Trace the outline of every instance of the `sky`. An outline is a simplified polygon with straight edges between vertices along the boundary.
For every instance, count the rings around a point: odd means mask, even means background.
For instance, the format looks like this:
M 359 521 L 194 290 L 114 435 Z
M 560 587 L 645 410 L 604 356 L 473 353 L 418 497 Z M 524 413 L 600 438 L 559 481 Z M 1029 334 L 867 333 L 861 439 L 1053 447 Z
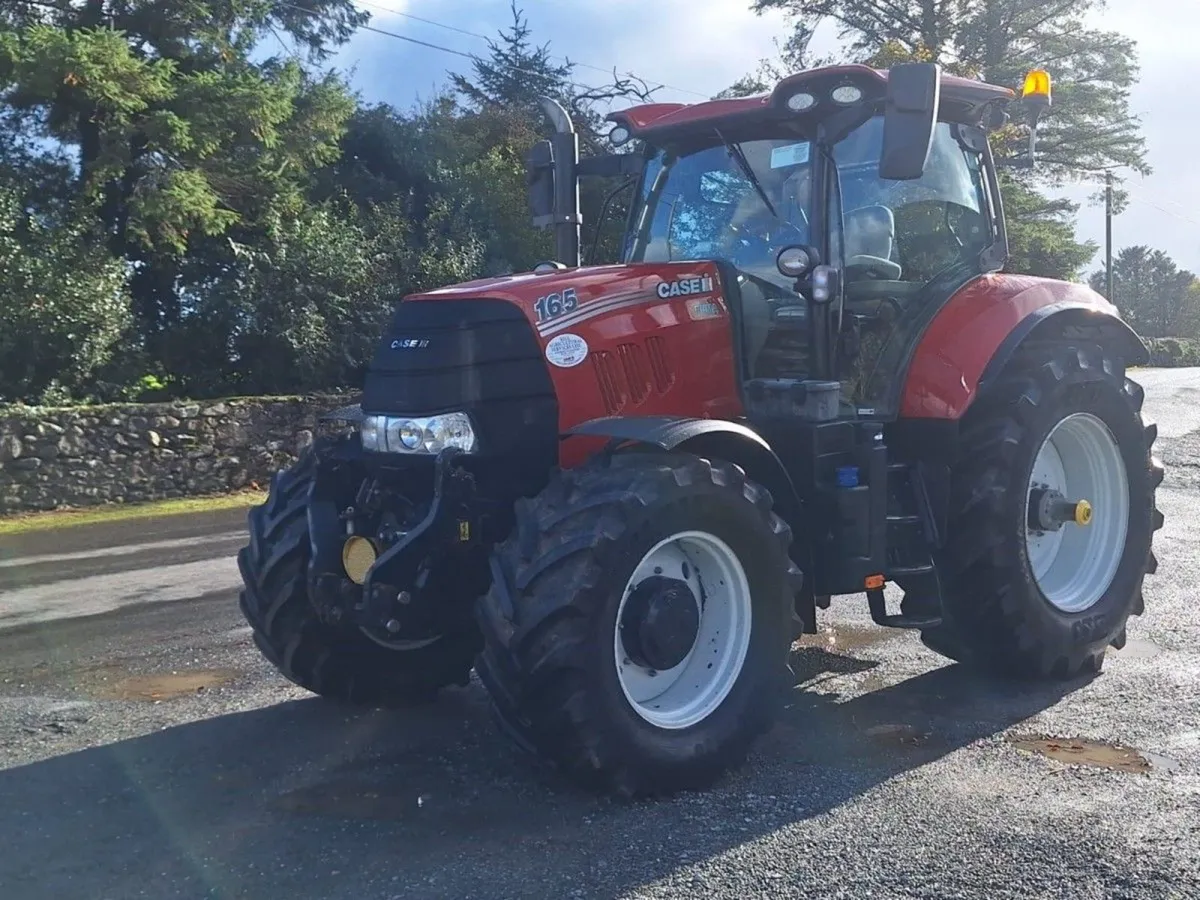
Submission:
M 754 15 L 747 0 L 518 0 L 537 43 L 550 43 L 550 53 L 576 62 L 575 80 L 587 84 L 603 83 L 613 67 L 665 86 L 654 95 L 658 101 L 690 102 L 706 99 L 757 67 L 759 59 L 776 57 L 775 42 L 785 40 L 790 30 L 782 14 Z M 1188 77 L 1200 39 L 1200 5 L 1191 0 L 1108 0 L 1107 8 L 1094 17 L 1096 25 L 1125 33 L 1139 43 L 1140 83 L 1131 91 L 1130 106 L 1142 122 L 1152 174 L 1146 178 L 1129 171 L 1125 180 L 1131 202 L 1113 223 L 1114 254 L 1125 246 L 1143 243 L 1167 252 L 1181 267 L 1200 273 L 1200 120 L 1189 102 L 1180 103 L 1179 80 Z M 471 60 L 447 52 L 363 30 L 339 52 L 332 64 L 349 75 L 352 84 L 367 102 L 386 102 L 405 110 L 446 83 L 449 71 L 468 72 Z M 371 26 L 465 54 L 486 54 L 486 42 L 465 32 L 493 36 L 511 23 L 509 0 L 354 0 L 372 15 Z M 1099 249 L 1088 271 L 1103 265 L 1104 208 L 1087 204 L 1096 184 L 1079 184 L 1054 192 L 1080 203 L 1078 237 L 1095 241 Z M 821 30 L 812 48 L 817 52 L 833 48 L 834 34 Z M 433 20 L 442 26 L 421 22 L 397 13 Z

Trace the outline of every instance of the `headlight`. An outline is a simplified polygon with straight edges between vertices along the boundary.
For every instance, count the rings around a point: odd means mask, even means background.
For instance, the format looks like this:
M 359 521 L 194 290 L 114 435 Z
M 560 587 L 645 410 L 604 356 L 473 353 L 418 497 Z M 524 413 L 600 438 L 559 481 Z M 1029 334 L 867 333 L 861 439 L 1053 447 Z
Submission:
M 361 433 L 363 450 L 377 452 L 435 454 L 448 447 L 454 447 L 466 452 L 475 450 L 476 439 L 469 417 L 464 412 L 452 412 L 429 417 L 379 416 L 368 415 L 362 420 Z

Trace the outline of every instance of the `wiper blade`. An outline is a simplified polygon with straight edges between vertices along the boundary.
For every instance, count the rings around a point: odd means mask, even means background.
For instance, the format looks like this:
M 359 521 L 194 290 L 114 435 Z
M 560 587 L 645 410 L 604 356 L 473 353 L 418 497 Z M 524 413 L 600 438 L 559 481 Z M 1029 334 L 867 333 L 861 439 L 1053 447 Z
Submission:
M 752 169 L 740 145 L 731 143 L 723 136 L 719 130 L 714 129 L 717 135 L 721 139 L 729 154 L 733 158 L 756 191 L 769 211 L 776 219 L 780 219 L 779 215 Z

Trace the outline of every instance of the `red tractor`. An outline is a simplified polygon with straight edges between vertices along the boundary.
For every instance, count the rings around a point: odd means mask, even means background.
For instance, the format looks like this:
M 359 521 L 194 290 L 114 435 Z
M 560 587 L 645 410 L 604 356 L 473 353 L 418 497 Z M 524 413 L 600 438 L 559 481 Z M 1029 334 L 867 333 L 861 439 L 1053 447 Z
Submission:
M 1100 670 L 1108 646 L 1122 647 L 1128 617 L 1143 612 L 1142 578 L 1155 570 L 1152 535 L 1163 523 L 1154 498 L 1164 471 L 1152 453 L 1156 429 L 1141 416 L 1143 392 L 1125 373 L 1149 358 L 1142 342 L 1106 300 L 1083 285 L 1002 272 L 1009 252 L 989 134 L 1018 113 L 1031 122 L 1029 166 L 1038 114 L 1050 102 L 1048 76 L 1035 71 L 1020 91 L 942 74 L 934 64 L 907 64 L 883 71 L 863 66 L 826 67 L 789 76 L 764 97 L 640 106 L 610 116 L 615 154 L 580 160 L 570 117 L 546 100 L 556 134 L 530 152 L 531 199 L 536 223 L 554 228 L 557 259 L 520 273 L 405 297 L 366 374 L 361 404 L 329 413 L 325 436 L 273 482 L 267 502 L 250 513 L 241 605 L 263 653 L 291 681 L 328 698 L 378 705 L 420 700 L 477 673 L 506 732 L 586 786 L 633 796 L 703 788 L 743 759 L 791 689 L 790 647 L 837 595 L 864 594 L 876 624 L 917 630 L 927 646 L 953 660 L 1017 678 L 1066 679 Z M 638 179 L 619 264 L 580 266 L 579 178 L 628 175 Z M 897 609 L 884 603 L 888 581 L 903 593 Z

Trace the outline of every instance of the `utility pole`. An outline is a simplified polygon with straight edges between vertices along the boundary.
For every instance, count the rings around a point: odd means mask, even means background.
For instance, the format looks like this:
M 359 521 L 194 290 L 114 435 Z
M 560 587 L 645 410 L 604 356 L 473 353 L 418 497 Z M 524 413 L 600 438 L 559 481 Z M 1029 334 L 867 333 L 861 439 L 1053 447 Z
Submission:
M 1106 242 L 1106 296 L 1109 302 L 1115 304 L 1112 250 L 1112 211 L 1113 189 L 1113 176 L 1111 170 L 1106 170 L 1105 187 L 1105 220 Z

